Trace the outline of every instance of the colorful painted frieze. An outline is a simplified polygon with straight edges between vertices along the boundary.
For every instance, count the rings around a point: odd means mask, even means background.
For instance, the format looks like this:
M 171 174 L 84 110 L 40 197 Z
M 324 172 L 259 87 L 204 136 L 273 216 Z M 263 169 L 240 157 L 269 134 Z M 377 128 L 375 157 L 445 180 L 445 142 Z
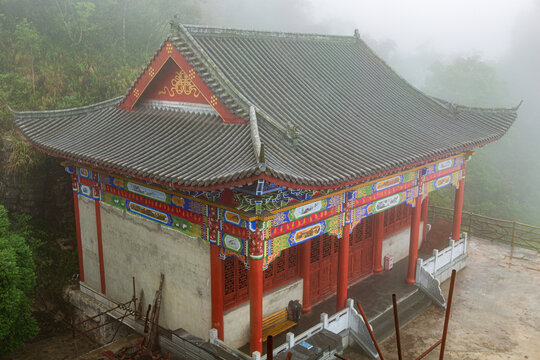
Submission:
M 333 213 L 327 211 L 325 216 L 330 216 L 342 210 L 340 208 L 344 201 L 344 194 L 342 193 L 316 201 L 296 207 L 291 209 L 276 213 L 272 222 L 272 227 L 277 229 L 286 224 L 310 218 L 316 221 L 322 217 L 316 214 L 322 215 L 326 210 L 332 209 Z M 279 234 L 279 230 L 275 232 L 272 232 L 272 236 Z
M 458 156 L 456 157 L 442 160 L 436 163 L 432 164 L 428 166 L 423 169 L 422 174 L 424 177 L 425 181 L 429 181 L 436 177 L 439 177 L 443 175 L 449 174 L 458 170 L 461 168 L 464 162 L 464 156 Z
M 147 206 L 124 198 L 109 192 L 105 191 L 103 197 L 103 202 L 119 209 L 124 210 L 133 215 L 136 215 L 159 223 L 166 226 L 184 233 L 189 236 L 201 238 L 202 234 L 202 229 L 201 225 L 189 221 L 183 218 L 157 210 Z
M 424 183 L 423 195 L 433 191 L 447 186 L 451 184 L 457 185 L 457 184 L 460 179 L 461 175 L 461 171 L 458 170 L 450 174 L 446 175 L 440 177 Z
M 291 232 L 277 236 L 271 239 L 269 255 L 275 255 L 288 248 L 299 244 L 303 242 L 325 233 L 339 234 L 341 230 L 342 221 L 340 221 L 341 215 L 336 215 L 311 224 Z
M 414 187 L 407 190 L 389 196 L 381 199 L 376 200 L 370 203 L 362 205 L 353 209 L 352 212 L 352 223 L 356 224 L 365 218 L 372 215 L 389 209 L 402 203 L 406 202 L 413 205 L 415 199 L 418 195 L 418 187 Z

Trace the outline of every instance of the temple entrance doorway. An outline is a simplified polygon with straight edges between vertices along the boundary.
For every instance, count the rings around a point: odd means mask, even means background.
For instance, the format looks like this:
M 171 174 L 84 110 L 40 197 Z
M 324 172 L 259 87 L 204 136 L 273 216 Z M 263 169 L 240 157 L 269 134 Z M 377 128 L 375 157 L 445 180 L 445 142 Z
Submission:
M 310 303 L 315 304 L 334 294 L 337 286 L 337 270 L 339 247 L 339 240 L 337 237 L 324 234 L 312 239 L 311 238 L 310 261 Z
M 349 254 L 348 284 L 351 284 L 356 282 L 369 275 L 373 272 L 373 221 L 373 216 L 363 219 L 361 223 L 356 226 L 350 236 L 349 241 L 350 247 Z

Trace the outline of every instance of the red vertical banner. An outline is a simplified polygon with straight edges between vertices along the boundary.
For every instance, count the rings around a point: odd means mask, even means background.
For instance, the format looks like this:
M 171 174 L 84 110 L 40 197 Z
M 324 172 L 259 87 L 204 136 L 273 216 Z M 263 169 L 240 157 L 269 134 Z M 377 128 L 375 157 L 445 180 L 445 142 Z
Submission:
M 263 233 L 259 230 L 257 225 L 257 230 L 251 232 L 249 242 L 249 264 L 250 268 L 248 273 L 250 308 L 250 352 L 258 351 L 262 355 L 262 345 L 263 341 L 262 337 L 263 303 L 263 267 L 264 259 Z
M 307 240 L 302 244 L 300 246 L 300 263 L 301 275 L 303 279 L 303 295 L 302 312 L 305 313 L 310 312 L 312 307 L 311 304 L 310 293 L 311 285 L 310 287 L 311 264 L 311 240 Z
M 349 259 L 349 247 L 350 227 L 351 225 L 349 221 L 343 228 L 343 234 L 340 240 L 338 260 L 338 271 L 337 288 L 337 292 L 336 311 L 339 311 L 345 308 L 346 304 L 347 294 L 348 277 Z
M 422 241 L 422 242 L 425 241 L 426 237 L 428 211 L 429 202 L 429 198 L 427 194 L 426 193 L 425 197 L 422 202 L 421 219 L 422 224 L 423 222 Z
M 262 345 L 263 341 L 262 336 L 263 302 L 263 259 L 250 259 L 249 280 L 250 315 L 250 353 L 257 351 L 262 354 Z
M 101 290 L 102 294 L 106 294 L 105 273 L 103 252 L 102 235 L 101 215 L 100 208 L 100 200 L 96 198 L 95 203 L 95 211 L 97 234 L 98 252 L 100 272 Z
M 382 251 L 384 232 L 384 220 L 385 212 L 383 211 L 375 214 L 373 224 L 373 262 L 374 266 L 373 269 L 374 273 L 379 273 L 383 271 L 382 260 Z
M 222 262 L 219 258 L 219 250 L 218 246 L 214 244 L 210 244 L 211 281 L 211 291 L 212 327 L 218 330 L 218 338 L 223 341 L 224 339 L 223 306 L 223 296 L 224 292 L 223 287 L 223 266 Z
M 411 222 L 410 239 L 409 255 L 408 268 L 408 272 L 407 276 L 405 280 L 408 284 L 415 284 L 415 276 L 416 264 L 418 256 L 419 233 L 421 212 L 421 196 L 418 196 L 415 200 L 415 206 L 413 209 Z
M 80 281 L 84 283 L 84 268 L 82 248 L 82 244 L 80 224 L 80 219 L 78 199 L 78 185 L 76 171 L 76 167 L 72 175 L 72 184 L 74 207 L 74 211 L 76 230 L 77 246 L 78 252 L 78 256 L 80 275 Z
M 455 197 L 454 209 L 453 222 L 452 239 L 456 241 L 459 240 L 461 224 L 462 212 L 464 192 L 464 184 L 465 180 L 461 179 L 459 182 L 459 186 L 456 190 Z

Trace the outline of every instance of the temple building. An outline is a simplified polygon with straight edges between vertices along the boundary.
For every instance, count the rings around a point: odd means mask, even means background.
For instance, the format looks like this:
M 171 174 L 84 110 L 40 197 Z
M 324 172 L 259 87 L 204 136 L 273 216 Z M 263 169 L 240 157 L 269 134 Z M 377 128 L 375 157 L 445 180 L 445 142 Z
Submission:
M 252 351 L 262 351 L 263 318 L 287 306 L 290 300 L 300 300 L 303 312 L 310 312 L 314 305 L 336 294 L 336 311 L 346 307 L 347 287 L 374 273 L 382 272 L 384 257 L 390 254 L 397 261 L 408 257 L 408 272 L 402 276 L 409 285 L 415 283 L 415 269 L 430 193 L 446 186 L 456 187 L 453 238 L 459 237 L 466 163 L 475 149 L 502 137 L 517 117 L 516 109 L 490 109 L 465 107 L 426 95 L 400 77 L 362 41 L 357 32 L 352 36 L 338 36 L 237 30 L 172 24 L 172 31 L 125 96 L 74 109 L 47 111 L 18 112 L 14 115 L 17 128 L 39 150 L 65 160 L 66 170 L 71 176 L 76 219 L 81 291 L 95 298 L 123 302 L 132 296 L 132 276 L 145 294 L 143 309 L 151 302 L 161 274 L 165 276 L 159 324 L 170 330 L 181 328 L 206 339 L 211 328 L 217 329 L 219 338 L 236 347 L 249 343 Z

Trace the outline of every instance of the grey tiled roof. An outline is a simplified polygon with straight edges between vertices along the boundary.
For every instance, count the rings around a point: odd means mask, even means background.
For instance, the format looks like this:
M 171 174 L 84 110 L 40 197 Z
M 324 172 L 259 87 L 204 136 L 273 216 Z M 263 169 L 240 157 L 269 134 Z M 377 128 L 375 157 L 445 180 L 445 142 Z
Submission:
M 248 124 L 222 124 L 218 116 L 184 110 L 174 111 L 142 106 L 132 113 L 116 109 L 117 100 L 78 110 L 51 112 L 17 113 L 14 119 L 24 135 L 37 145 L 58 155 L 83 160 L 136 175 L 182 186 L 210 186 L 264 173 L 269 176 L 299 185 L 322 186 L 338 186 L 479 146 L 502 136 L 517 117 L 516 109 L 483 109 L 460 106 L 427 96 L 410 85 L 379 58 L 357 37 L 292 34 L 220 29 L 174 24 L 170 39 L 211 89 L 230 110 L 246 120 L 250 118 L 250 106 L 255 108 L 256 128 Z M 258 155 L 261 145 L 265 156 Z

